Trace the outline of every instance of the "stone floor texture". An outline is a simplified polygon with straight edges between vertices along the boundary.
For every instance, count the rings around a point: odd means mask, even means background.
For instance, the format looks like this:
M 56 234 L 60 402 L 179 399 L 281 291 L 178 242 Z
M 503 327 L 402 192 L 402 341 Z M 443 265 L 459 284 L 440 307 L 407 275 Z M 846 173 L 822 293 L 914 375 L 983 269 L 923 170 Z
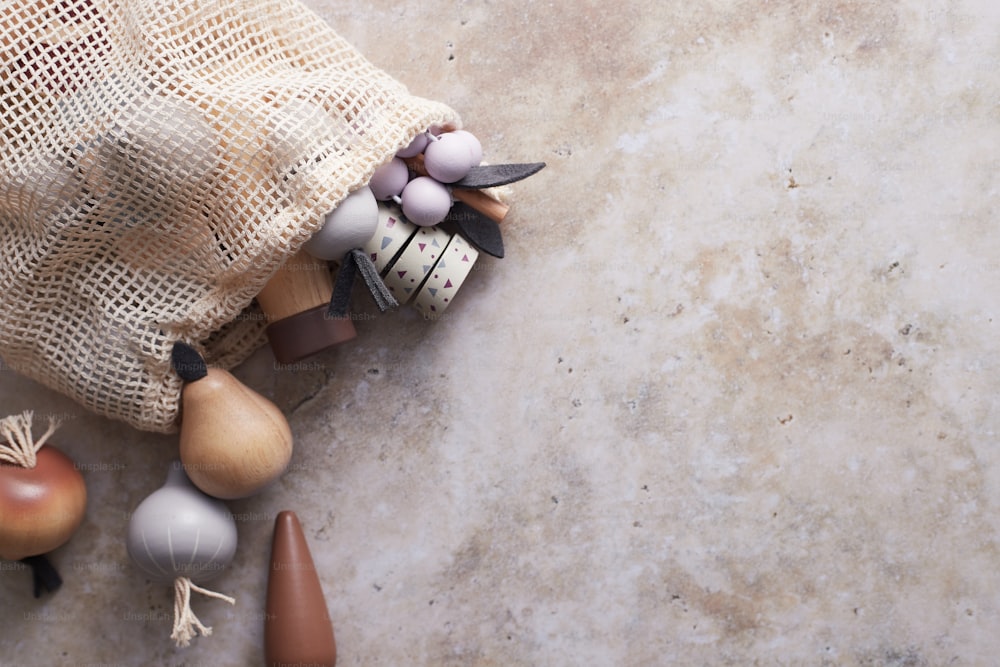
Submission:
M 1000 180 L 1000 4 L 986 0 L 818 0 L 555 2 L 429 0 L 305 1 L 368 58 L 420 95 L 449 103 L 482 141 L 488 162 L 546 161 L 545 171 L 511 187 L 505 259 L 482 258 L 444 319 L 429 322 L 408 307 L 383 315 L 357 297 L 358 339 L 294 367 L 282 367 L 264 347 L 234 373 L 283 409 L 295 437 L 289 472 L 268 492 L 230 504 L 241 540 L 233 566 L 212 587 L 238 598 L 235 606 L 195 596 L 194 610 L 215 632 L 180 650 L 171 643 L 172 591 L 146 581 L 128 560 L 123 541 L 129 512 L 161 483 L 178 441 L 103 419 L 6 369 L 0 376 L 3 414 L 29 409 L 67 416 L 58 442 L 79 464 L 91 494 L 85 522 L 73 540 L 52 555 L 67 581 L 57 594 L 35 601 L 24 568 L 6 561 L 0 572 L 0 667 L 82 665 L 263 665 L 262 630 L 270 541 L 276 512 L 294 509 L 306 531 L 335 627 L 341 667 L 354 666 L 989 665 L 1000 651 L 1000 238 L 996 230 Z

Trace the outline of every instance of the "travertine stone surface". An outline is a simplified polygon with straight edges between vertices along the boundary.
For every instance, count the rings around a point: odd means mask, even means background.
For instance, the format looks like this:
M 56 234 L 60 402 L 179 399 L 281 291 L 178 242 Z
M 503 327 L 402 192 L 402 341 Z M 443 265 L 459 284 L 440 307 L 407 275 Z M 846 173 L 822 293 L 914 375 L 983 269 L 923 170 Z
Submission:
M 216 634 L 180 651 L 170 643 L 171 591 L 145 582 L 127 560 L 123 538 L 129 511 L 159 484 L 177 441 L 104 421 L 7 371 L 0 373 L 0 401 L 6 414 L 30 407 L 71 416 L 56 439 L 81 465 L 91 496 L 79 535 L 53 556 L 67 582 L 57 595 L 34 601 L 27 572 L 5 562 L 0 570 L 0 665 L 260 665 L 270 534 L 278 511 L 294 509 L 304 527 L 335 624 L 340 665 L 544 666 L 712 664 L 989 665 L 1000 652 L 1000 449 L 1000 323 L 1000 236 L 996 231 L 1000 153 L 1000 5 L 986 0 L 676 2 L 555 3 L 308 0 L 311 6 L 378 64 L 421 94 L 450 103 L 482 141 L 488 162 L 545 160 L 548 169 L 512 188 L 512 211 L 504 224 L 506 259 L 482 258 L 444 318 L 428 323 L 409 308 L 382 317 L 356 293 L 358 339 L 293 367 L 277 367 L 265 349 L 235 374 L 284 409 L 297 442 L 289 473 L 263 495 L 230 503 L 242 541 L 232 568 L 212 588 L 237 597 L 236 607 L 196 596 L 191 605 Z

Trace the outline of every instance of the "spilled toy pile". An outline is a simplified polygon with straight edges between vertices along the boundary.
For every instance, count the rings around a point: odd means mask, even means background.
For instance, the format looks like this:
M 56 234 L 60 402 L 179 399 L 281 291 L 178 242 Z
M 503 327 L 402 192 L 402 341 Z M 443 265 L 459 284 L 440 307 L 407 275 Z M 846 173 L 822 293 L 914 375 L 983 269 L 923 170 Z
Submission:
M 224 571 L 237 550 L 237 529 L 224 501 L 262 493 L 287 469 L 292 453 L 292 432 L 280 409 L 227 371 L 268 341 L 280 362 L 298 360 L 357 336 L 348 309 L 355 277 L 361 277 L 381 311 L 411 302 L 428 320 L 447 310 L 481 253 L 504 257 L 500 227 L 508 208 L 492 189 L 526 178 L 544 167 L 541 163 L 484 165 L 482 146 L 446 105 L 416 97 L 373 66 L 297 0 L 189 0 L 166 4 L 149 0 L 10 0 L 0 11 L 0 264 L 0 353 L 6 365 L 102 415 L 148 431 L 179 432 L 178 455 L 163 485 L 131 512 L 126 541 L 129 555 L 146 578 L 175 587 L 173 640 L 180 646 L 210 631 L 191 610 L 192 592 L 234 603 L 234 599 L 201 586 Z M 34 568 L 36 596 L 59 587 L 59 575 L 44 556 L 69 540 L 85 516 L 87 496 L 83 478 L 73 462 L 48 443 L 58 424 L 34 438 L 30 412 L 0 420 L 0 558 L 25 561 Z M 275 522 L 264 637 L 268 664 L 334 664 L 337 649 L 320 582 L 295 513 L 282 511 Z

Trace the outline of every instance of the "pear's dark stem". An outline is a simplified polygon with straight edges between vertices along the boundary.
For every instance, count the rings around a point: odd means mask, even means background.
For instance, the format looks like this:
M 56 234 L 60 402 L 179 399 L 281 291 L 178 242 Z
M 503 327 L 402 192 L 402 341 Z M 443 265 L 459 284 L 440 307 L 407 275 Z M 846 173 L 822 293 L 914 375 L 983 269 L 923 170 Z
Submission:
M 207 374 L 207 366 L 202 356 L 192 347 L 180 341 L 176 341 L 172 349 L 171 362 L 176 373 L 186 382 L 193 382 L 204 378 Z

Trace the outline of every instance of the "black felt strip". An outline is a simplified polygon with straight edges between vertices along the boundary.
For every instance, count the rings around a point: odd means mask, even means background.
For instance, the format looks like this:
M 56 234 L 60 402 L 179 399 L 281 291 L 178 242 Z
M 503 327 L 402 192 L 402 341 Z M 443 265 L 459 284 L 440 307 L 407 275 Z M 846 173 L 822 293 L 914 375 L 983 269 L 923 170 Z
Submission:
M 546 166 L 543 162 L 536 163 L 521 163 L 474 166 L 465 177 L 459 181 L 451 184 L 455 187 L 470 189 L 480 189 L 501 186 L 525 179 L 536 173 Z
M 348 251 L 342 259 L 333 290 L 327 314 L 334 318 L 342 318 L 347 316 L 351 292 L 353 288 L 356 270 L 356 266 L 352 256 L 352 251 Z
M 454 224 L 462 235 L 473 245 L 486 253 L 498 258 L 504 258 L 504 247 L 500 227 L 495 221 L 462 202 L 454 202 L 446 221 Z
M 36 555 L 21 559 L 21 562 L 31 567 L 33 576 L 33 582 L 34 598 L 40 598 L 43 592 L 55 592 L 62 585 L 62 579 L 58 572 L 45 555 Z
M 398 303 L 386 286 L 379 274 L 369 255 L 360 249 L 353 249 L 350 253 L 356 266 L 367 286 L 373 298 L 381 312 L 398 307 Z
M 207 367 L 205 362 L 201 355 L 192 347 L 180 341 L 176 341 L 172 349 L 171 362 L 176 373 L 186 382 L 193 382 L 199 380 L 207 375 Z

